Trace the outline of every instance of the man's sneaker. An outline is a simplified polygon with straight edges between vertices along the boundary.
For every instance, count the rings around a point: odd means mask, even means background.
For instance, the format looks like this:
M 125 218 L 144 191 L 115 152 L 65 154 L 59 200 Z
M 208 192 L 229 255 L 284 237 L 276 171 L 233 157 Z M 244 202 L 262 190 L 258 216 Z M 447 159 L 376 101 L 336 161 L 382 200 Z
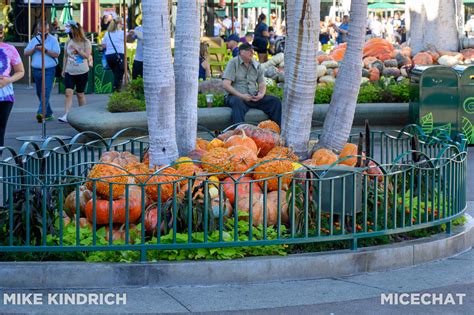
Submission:
M 47 121 L 54 121 L 55 119 L 54 115 L 49 115 L 51 116 L 48 116 L 44 119 Z
M 36 117 L 38 123 L 42 123 L 43 122 L 43 118 L 42 114 L 37 114 Z
M 64 114 L 64 115 L 58 118 L 58 121 L 65 123 L 68 123 L 67 116 L 67 114 Z

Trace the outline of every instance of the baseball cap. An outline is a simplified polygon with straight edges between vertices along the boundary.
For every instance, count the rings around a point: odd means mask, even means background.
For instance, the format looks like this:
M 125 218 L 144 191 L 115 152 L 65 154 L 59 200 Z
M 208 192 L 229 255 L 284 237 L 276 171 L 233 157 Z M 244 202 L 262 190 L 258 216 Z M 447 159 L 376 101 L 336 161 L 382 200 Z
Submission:
M 232 40 L 237 42 L 241 41 L 240 40 L 239 36 L 235 34 L 232 34 L 226 38 L 225 41 L 226 42 L 232 41 Z
M 244 43 L 239 46 L 239 51 L 245 51 L 254 50 L 254 46 L 252 46 L 252 45 L 248 43 Z

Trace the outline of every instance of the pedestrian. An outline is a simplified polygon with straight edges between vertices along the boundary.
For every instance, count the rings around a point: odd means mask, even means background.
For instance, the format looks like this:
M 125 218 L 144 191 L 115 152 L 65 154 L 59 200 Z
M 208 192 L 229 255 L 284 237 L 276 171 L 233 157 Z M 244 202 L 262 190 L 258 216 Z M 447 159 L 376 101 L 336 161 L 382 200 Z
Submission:
M 104 36 L 102 43 L 102 48 L 106 48 L 106 57 L 107 63 L 111 69 L 113 73 L 114 78 L 113 87 L 113 91 L 120 91 L 122 85 L 126 62 L 124 59 L 124 33 L 122 27 L 122 21 L 121 17 L 116 17 L 111 20 L 108 29 Z
M 374 36 L 372 37 L 382 38 L 385 31 L 384 29 L 384 25 L 382 24 L 380 15 L 375 15 L 369 26 L 371 33 Z
M 232 124 L 240 123 L 245 121 L 245 114 L 251 108 L 260 109 L 268 115 L 271 119 L 279 124 L 281 123 L 281 102 L 277 97 L 270 95 L 265 95 L 266 91 L 266 87 L 263 70 L 260 64 L 253 59 L 254 51 L 252 45 L 245 43 L 239 46 L 239 55 L 230 60 L 227 65 L 223 75 L 223 87 L 226 91 L 225 102 L 226 106 L 232 108 Z
M 137 41 L 136 51 L 135 54 L 132 72 L 132 79 L 136 80 L 139 76 L 143 78 L 143 28 L 140 24 L 140 26 L 137 26 L 134 30 L 130 31 L 128 37 L 129 37 L 129 41 Z
M 32 56 L 32 61 L 31 61 L 36 89 L 36 93 L 40 103 L 39 104 L 36 117 L 37 120 L 40 124 L 44 119 L 47 121 L 54 120 L 54 115 L 50 103 L 50 97 L 53 86 L 56 70 L 58 63 L 58 59 L 60 52 L 60 46 L 55 36 L 49 34 L 49 25 L 46 21 L 44 30 L 42 28 L 42 24 L 40 21 L 36 27 L 37 31 L 36 34 L 28 44 L 23 54 L 27 57 Z M 42 104 L 42 65 L 42 31 L 44 31 L 45 43 L 44 44 L 45 61 L 44 65 L 45 69 L 45 109 L 46 107 L 45 117 L 43 117 Z
M 268 27 L 264 21 L 266 20 L 266 15 L 262 13 L 259 15 L 258 20 L 257 27 L 256 25 L 254 36 L 254 40 L 252 44 L 255 48 L 258 55 L 259 62 L 262 63 L 266 62 L 268 59 L 268 40 L 269 36 Z
M 350 20 L 348 15 L 345 15 L 343 18 L 342 23 L 338 27 L 336 23 L 334 26 L 334 27 L 338 34 L 336 40 L 337 44 L 341 44 L 347 42 L 347 40 L 349 33 L 349 22 Z
M 227 16 L 225 16 L 224 21 L 223 19 L 222 23 L 225 28 L 225 36 L 228 37 L 232 32 L 232 20 Z
M 232 57 L 236 57 L 239 54 L 238 45 L 240 41 L 240 39 L 237 34 L 233 34 L 228 37 L 225 39 L 227 49 L 231 51 L 232 55 Z
M 63 69 L 62 76 L 64 77 L 65 89 L 65 114 L 58 119 L 59 121 L 67 123 L 67 116 L 72 106 L 74 90 L 75 89 L 79 106 L 83 106 L 86 104 L 86 100 L 84 92 L 88 81 L 88 75 L 90 68 L 90 62 L 92 47 L 90 41 L 85 37 L 83 29 L 80 24 L 73 20 L 68 21 L 66 30 L 69 34 L 70 38 L 66 43 L 64 49 Z
M 14 103 L 14 96 L 13 83 L 24 77 L 24 67 L 20 55 L 14 46 L 7 44 L 3 42 L 4 36 L 4 26 L 0 23 L 0 61 L 2 65 L 0 76 L 0 147 L 4 146 L 4 137 L 8 119 Z M 13 75 L 12 73 L 13 68 Z
M 201 80 L 205 80 L 211 77 L 211 72 L 209 60 L 208 44 L 205 42 L 201 42 L 200 46 L 199 67 L 199 79 Z
M 464 30 L 469 38 L 470 38 L 474 37 L 474 15 L 471 15 L 469 20 L 467 21 L 465 25 Z

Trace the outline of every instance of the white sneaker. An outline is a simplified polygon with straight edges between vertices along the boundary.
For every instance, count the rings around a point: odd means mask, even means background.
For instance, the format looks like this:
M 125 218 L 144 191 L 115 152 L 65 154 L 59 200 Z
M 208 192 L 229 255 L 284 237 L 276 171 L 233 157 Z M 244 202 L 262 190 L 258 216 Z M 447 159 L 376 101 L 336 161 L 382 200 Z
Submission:
M 67 114 L 65 114 L 57 119 L 59 120 L 59 121 L 64 123 L 68 123 L 67 116 Z

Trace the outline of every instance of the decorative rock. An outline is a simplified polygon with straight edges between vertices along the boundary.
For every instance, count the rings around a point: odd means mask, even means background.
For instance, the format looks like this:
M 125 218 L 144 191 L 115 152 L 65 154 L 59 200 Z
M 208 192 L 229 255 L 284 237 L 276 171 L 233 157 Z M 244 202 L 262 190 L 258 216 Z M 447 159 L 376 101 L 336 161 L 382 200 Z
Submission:
M 459 64 L 459 60 L 455 57 L 446 55 L 442 55 L 444 56 L 439 57 L 438 62 L 441 66 L 442 65 L 450 67 L 454 66 Z
M 333 71 L 337 68 L 330 68 L 329 70 L 328 68 L 326 75 L 329 75 L 335 77 L 335 71 Z
M 369 76 L 369 71 L 366 69 L 362 69 L 362 77 L 364 78 L 368 78 Z
M 327 68 L 338 68 L 339 66 L 338 62 L 334 61 L 324 61 L 321 65 L 325 66 Z
M 396 78 L 400 76 L 401 74 L 400 70 L 398 68 L 394 67 L 389 67 L 391 68 L 385 68 L 383 71 L 383 76 L 388 77 L 394 77 Z
M 318 65 L 317 68 L 317 77 L 319 78 L 323 76 L 327 73 L 327 69 L 326 67 L 322 65 Z
M 369 65 L 369 69 L 372 68 L 376 68 L 378 69 L 380 73 L 382 73 L 384 68 L 384 63 L 381 61 L 377 60 L 373 62 Z
M 389 59 L 384 62 L 384 66 L 390 68 L 394 68 L 398 67 L 398 61 L 395 59 Z
M 324 83 L 332 83 L 334 84 L 336 79 L 332 76 L 328 75 L 326 75 L 319 78 L 319 82 Z

